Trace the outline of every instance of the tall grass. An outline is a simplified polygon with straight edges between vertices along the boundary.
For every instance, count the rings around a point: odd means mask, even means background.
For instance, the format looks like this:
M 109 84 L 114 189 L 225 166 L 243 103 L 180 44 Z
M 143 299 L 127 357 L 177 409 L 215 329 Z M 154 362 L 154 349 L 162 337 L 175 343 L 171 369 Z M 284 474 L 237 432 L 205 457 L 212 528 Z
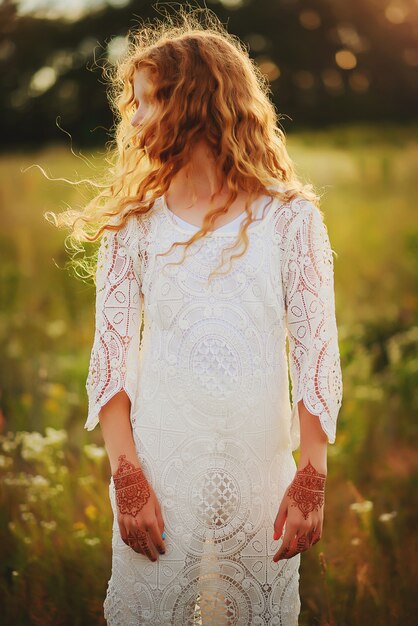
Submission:
M 357 125 L 289 136 L 289 150 L 303 178 L 314 183 L 323 195 L 322 204 L 334 252 L 336 303 L 344 382 L 344 400 L 339 419 L 337 442 L 329 448 L 329 468 L 323 539 L 301 557 L 301 625 L 411 626 L 417 623 L 418 539 L 416 533 L 418 502 L 417 448 L 418 412 L 418 208 L 418 127 Z M 68 258 L 63 247 L 65 233 L 58 232 L 41 217 L 45 210 L 63 210 L 67 204 L 82 204 L 83 198 L 63 182 L 48 182 L 35 167 L 23 174 L 20 169 L 39 162 L 53 177 L 81 178 L 92 174 L 82 161 L 74 159 L 66 148 L 52 147 L 35 154 L 11 154 L 0 160 L 3 187 L 0 202 L 2 225 L 0 253 L 2 307 L 0 313 L 1 370 L 0 467 L 2 478 L 0 498 L 0 596 L 3 624 L 103 624 L 102 605 L 110 569 L 111 512 L 107 489 L 110 472 L 99 429 L 89 434 L 83 428 L 88 404 L 84 387 L 94 323 L 94 288 L 62 270 Z

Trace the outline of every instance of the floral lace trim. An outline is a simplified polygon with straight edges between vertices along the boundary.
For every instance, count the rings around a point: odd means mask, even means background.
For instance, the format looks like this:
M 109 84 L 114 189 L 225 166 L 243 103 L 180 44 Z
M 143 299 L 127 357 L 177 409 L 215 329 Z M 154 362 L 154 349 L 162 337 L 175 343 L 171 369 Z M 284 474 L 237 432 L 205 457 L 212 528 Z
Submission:
M 137 240 L 136 220 L 128 220 L 128 224 L 119 231 L 105 231 L 100 244 L 96 274 L 96 308 L 95 331 L 86 385 L 89 407 L 85 428 L 90 431 L 98 424 L 100 410 L 117 392 L 124 389 L 133 404 L 138 375 L 138 366 L 139 336 L 142 312 L 141 283 L 137 267 L 138 257 L 131 251 Z
M 294 449 L 299 446 L 300 440 L 299 418 L 297 403 L 302 399 L 308 411 L 319 417 L 322 427 L 328 438 L 329 443 L 335 443 L 337 417 L 342 403 L 343 388 L 335 310 L 334 279 L 332 251 L 326 227 L 316 206 L 308 202 L 301 202 L 292 222 L 288 222 L 286 235 L 283 239 L 284 244 L 283 274 L 286 314 L 286 322 L 289 344 L 289 360 L 292 385 L 292 436 Z

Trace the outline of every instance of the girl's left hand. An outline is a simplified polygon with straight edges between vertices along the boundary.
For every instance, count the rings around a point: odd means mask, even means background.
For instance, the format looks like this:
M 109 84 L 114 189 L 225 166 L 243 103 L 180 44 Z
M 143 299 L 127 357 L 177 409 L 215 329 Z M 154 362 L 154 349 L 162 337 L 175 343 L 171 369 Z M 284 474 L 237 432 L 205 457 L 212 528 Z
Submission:
M 325 487 L 326 474 L 318 472 L 309 461 L 303 469 L 297 471 L 295 477 L 286 490 L 279 508 L 274 525 L 274 539 L 280 539 L 286 521 L 286 528 L 281 547 L 272 559 L 274 563 L 283 558 L 290 558 L 301 552 L 305 551 L 320 540 L 322 532 L 324 513 Z

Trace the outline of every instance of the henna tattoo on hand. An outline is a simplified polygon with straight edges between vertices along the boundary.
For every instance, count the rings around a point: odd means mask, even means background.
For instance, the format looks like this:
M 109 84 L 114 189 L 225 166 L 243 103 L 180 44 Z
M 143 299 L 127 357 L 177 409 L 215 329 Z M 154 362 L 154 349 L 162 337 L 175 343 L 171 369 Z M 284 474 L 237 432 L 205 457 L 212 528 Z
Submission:
M 283 558 L 287 558 L 287 557 L 290 553 L 290 549 L 288 546 L 287 548 L 283 548 L 283 550 L 281 552 L 280 559 Z
M 292 482 L 287 495 L 293 500 L 292 505 L 298 507 L 306 520 L 310 512 L 322 507 L 324 503 L 324 495 L 326 475 L 317 471 L 308 460 L 307 465 L 302 470 L 298 470 Z
M 152 560 L 157 560 L 153 556 L 149 547 L 148 541 L 148 537 L 147 532 L 138 529 L 133 533 L 129 533 L 127 537 L 127 544 L 133 549 L 138 548 L 143 551 L 143 553 L 147 556 Z
M 298 551 L 304 551 L 307 547 L 307 537 L 305 536 L 300 536 L 299 538 L 298 536 L 297 547 Z
M 119 455 L 119 465 L 113 477 L 115 488 L 116 500 L 120 513 L 125 514 L 131 514 L 134 518 L 147 502 L 150 497 L 150 487 L 141 467 L 137 467 L 126 459 L 126 454 Z

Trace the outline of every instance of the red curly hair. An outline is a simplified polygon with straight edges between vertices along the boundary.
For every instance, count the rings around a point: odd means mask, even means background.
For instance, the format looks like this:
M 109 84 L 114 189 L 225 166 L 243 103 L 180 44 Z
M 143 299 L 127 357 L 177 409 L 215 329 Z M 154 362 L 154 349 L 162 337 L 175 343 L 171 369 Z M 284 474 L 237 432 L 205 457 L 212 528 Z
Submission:
M 81 211 L 69 210 L 57 216 L 50 212 L 45 217 L 53 216 L 55 226 L 72 225 L 72 242 L 95 241 L 105 229 L 119 230 L 133 213 L 139 217 L 151 209 L 156 199 L 167 191 L 174 176 L 180 169 L 189 167 L 192 150 L 196 142 L 204 139 L 215 159 L 219 190 L 226 185 L 229 195 L 223 206 L 211 209 L 206 213 L 202 227 L 187 241 L 173 244 L 187 247 L 208 233 L 217 217 L 227 212 L 241 190 L 246 191 L 246 216 L 233 247 L 243 244 L 243 250 L 236 257 L 243 255 L 248 245 L 247 229 L 252 220 L 250 207 L 254 199 L 263 194 L 288 202 L 299 195 L 319 206 L 319 198 L 310 184 L 303 184 L 296 175 L 294 166 L 286 150 L 286 137 L 279 125 L 279 117 L 269 97 L 270 87 L 267 79 L 249 56 L 247 48 L 238 38 L 227 32 L 216 16 L 208 8 L 190 9 L 182 5 L 174 16 L 166 15 L 166 19 L 143 24 L 128 33 L 126 52 L 114 66 L 105 67 L 104 75 L 108 83 L 108 99 L 116 117 L 114 142 L 107 147 L 106 160 L 109 164 L 104 173 L 102 184 L 89 181 L 99 192 Z M 144 71 L 152 86 L 151 99 L 155 110 L 141 127 L 141 132 L 130 123 L 135 109 L 134 78 L 137 71 Z

